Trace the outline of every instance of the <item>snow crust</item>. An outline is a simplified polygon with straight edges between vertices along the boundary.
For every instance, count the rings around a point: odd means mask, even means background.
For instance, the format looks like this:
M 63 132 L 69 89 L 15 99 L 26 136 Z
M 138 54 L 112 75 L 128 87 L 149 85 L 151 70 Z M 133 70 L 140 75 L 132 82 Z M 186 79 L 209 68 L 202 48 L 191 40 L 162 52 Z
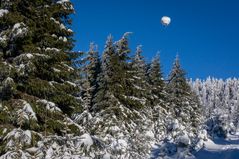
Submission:
M 23 22 L 19 23 L 16 23 L 13 27 L 12 31 L 12 35 L 11 39 L 15 39 L 19 37 L 23 37 L 28 31 L 28 30 L 26 26 Z
M 74 83 L 69 81 L 66 81 L 67 83 L 75 87 L 78 86 Z
M 31 144 L 32 136 L 30 131 L 29 130 L 25 130 L 25 131 L 20 129 L 16 129 L 16 128 L 14 129 L 7 134 L 4 139 L 5 140 L 11 139 L 10 140 L 7 144 L 8 148 L 9 147 L 15 146 L 15 142 L 12 139 L 20 141 L 25 144 L 29 145 Z
M 82 146 L 86 147 L 86 149 L 88 152 L 90 148 L 93 144 L 93 141 L 90 135 L 88 134 L 84 134 L 80 136 L 81 141 L 80 141 L 78 146 L 84 145 Z
M 176 142 L 180 144 L 182 144 L 186 146 L 190 145 L 191 143 L 189 136 L 186 134 L 182 134 L 184 135 L 180 135 L 177 139 Z
M 0 18 L 4 16 L 4 14 L 8 14 L 10 12 L 8 10 L 4 9 L 0 9 Z
M 69 2 L 69 0 L 58 0 L 57 3 L 57 4 L 61 4 L 64 3 Z
M 29 116 L 30 116 L 31 119 L 37 120 L 36 114 L 35 113 L 32 108 L 30 104 L 25 101 L 24 100 L 24 104 L 23 111 Z
M 46 109 L 51 111 L 52 112 L 58 112 L 56 111 L 61 112 L 62 112 L 60 108 L 57 107 L 55 103 L 48 101 L 44 99 L 40 99 L 42 100 L 37 100 L 37 102 L 43 103 L 46 107 Z
M 51 51 L 60 52 L 60 49 L 47 47 L 45 50 L 46 51 Z
M 238 158 L 239 152 L 239 134 L 233 134 L 235 135 L 231 135 L 226 139 L 221 138 L 209 139 L 203 143 L 203 148 L 195 154 L 195 157 L 198 159 L 212 158 L 215 159 L 226 159 L 226 158 L 230 159 L 234 159 Z

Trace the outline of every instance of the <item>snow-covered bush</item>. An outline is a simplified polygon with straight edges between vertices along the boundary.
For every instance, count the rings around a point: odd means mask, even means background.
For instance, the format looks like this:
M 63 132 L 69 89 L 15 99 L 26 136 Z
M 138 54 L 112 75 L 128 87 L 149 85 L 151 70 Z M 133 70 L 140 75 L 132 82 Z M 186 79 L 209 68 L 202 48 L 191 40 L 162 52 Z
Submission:
M 190 145 L 191 143 L 191 141 L 189 137 L 186 133 L 181 133 L 183 134 L 179 134 L 176 139 L 176 143 L 180 146 L 185 147 Z
M 226 138 L 229 132 L 232 131 L 227 119 L 227 116 L 223 115 L 217 115 L 215 116 L 214 116 L 206 121 L 207 130 L 209 134 L 213 137 L 221 137 Z

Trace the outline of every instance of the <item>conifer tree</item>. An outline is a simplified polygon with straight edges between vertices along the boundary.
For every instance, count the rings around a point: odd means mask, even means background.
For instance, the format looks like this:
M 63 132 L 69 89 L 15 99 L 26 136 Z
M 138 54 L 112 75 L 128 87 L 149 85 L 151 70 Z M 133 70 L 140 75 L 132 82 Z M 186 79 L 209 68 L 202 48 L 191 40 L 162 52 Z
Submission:
M 137 46 L 135 54 L 133 58 L 132 57 L 132 62 L 128 63 L 126 75 L 127 78 L 125 79 L 127 86 L 127 88 L 125 88 L 125 92 L 126 102 L 131 104 L 132 107 L 137 109 L 139 108 L 143 108 L 146 103 L 148 102 L 149 94 L 148 87 L 147 89 L 148 84 L 146 80 L 146 65 L 142 55 L 142 49 L 140 44 L 139 46 Z
M 147 81 L 146 80 L 146 65 L 142 55 L 142 49 L 140 44 L 139 46 L 137 46 L 135 55 L 132 61 L 132 70 L 133 74 L 132 77 L 134 80 L 133 82 L 139 98 L 141 98 L 143 94 L 146 94 Z
M 160 59 L 159 54 L 157 54 L 153 59 L 150 65 L 148 72 L 147 71 L 148 77 L 148 81 L 151 87 L 151 93 L 152 93 L 154 98 L 152 100 L 151 98 L 152 105 L 155 105 L 161 101 L 165 101 L 166 92 L 165 91 L 165 84 L 163 79 L 163 75 L 161 70 Z
M 130 60 L 129 53 L 130 53 L 128 37 L 131 33 L 127 32 L 122 36 L 122 37 L 120 40 L 115 43 L 115 49 L 116 53 L 114 57 L 113 64 L 114 67 L 113 72 L 114 70 L 113 79 L 115 84 L 114 87 L 115 96 L 122 102 L 124 102 L 125 95 L 126 91 L 128 88 L 128 86 L 126 82 L 128 77 L 128 70 L 130 69 L 128 63 L 129 58 Z M 127 103 L 123 103 L 126 105 L 127 107 Z
M 90 47 L 88 52 L 84 53 L 85 52 L 78 52 L 79 56 L 84 56 L 83 58 L 75 60 L 74 62 L 76 65 L 75 67 L 77 68 L 79 76 L 79 82 L 78 80 L 79 85 L 81 88 L 81 98 L 83 98 L 85 104 L 83 105 L 87 105 L 87 109 L 90 110 L 93 104 L 93 99 L 96 93 L 98 88 L 98 84 L 97 80 L 100 72 L 100 59 L 98 54 L 97 47 L 94 43 L 90 43 Z
M 130 53 L 128 45 L 128 33 L 126 33 L 120 40 L 114 43 L 111 35 L 108 37 L 103 54 L 101 68 L 101 72 L 98 79 L 99 87 L 94 100 L 93 113 L 93 117 L 90 122 L 91 128 L 91 133 L 102 137 L 106 143 L 111 144 L 112 142 L 117 145 L 124 141 L 131 142 L 121 149 L 114 148 L 108 151 L 114 156 L 119 158 L 121 157 L 126 158 L 130 156 L 133 158 L 136 156 L 144 156 L 145 157 L 150 148 L 150 141 L 148 137 L 140 137 L 139 134 L 135 134 L 132 132 L 147 132 L 148 130 L 149 120 L 146 116 L 146 111 L 143 115 L 141 113 L 143 105 L 140 97 L 144 97 L 144 93 L 136 91 L 133 80 L 141 84 L 136 77 L 133 79 L 133 75 L 138 75 L 138 70 L 132 68 L 132 63 L 129 63 L 129 53 Z M 139 152 L 138 146 L 133 146 L 141 141 L 146 141 L 139 146 L 144 150 Z M 136 61 L 141 63 L 142 57 Z M 137 151 L 139 154 L 132 153 Z M 140 71 L 144 72 L 142 67 Z M 139 54 L 141 53 L 138 48 Z M 127 134 L 131 136 L 127 136 Z M 121 153 L 124 151 L 125 153 Z
M 22 129 L 29 129 L 34 131 L 58 134 L 62 135 L 68 131 L 74 131 L 68 126 L 69 122 L 59 122 L 68 118 L 75 109 L 81 110 L 81 106 L 75 97 L 75 95 L 79 90 L 73 82 L 76 77 L 76 72 L 71 66 L 71 54 L 67 54 L 73 47 L 72 38 L 73 32 L 67 28 L 71 25 L 71 20 L 69 16 L 74 10 L 70 1 L 64 1 L 60 0 L 54 1 L 50 0 L 42 1 L 15 0 L 11 1 L 3 0 L 1 3 L 1 9 L 6 11 L 0 18 L 0 66 L 4 68 L 0 73 L 0 83 L 2 83 L 1 96 L 2 105 L 5 111 L 0 111 L 0 116 L 4 116 L 6 120 L 0 122 L 11 127 L 19 127 Z
M 132 81 L 136 81 L 135 79 L 137 75 L 135 75 L 140 72 L 137 71 L 139 71 L 143 74 L 142 72 L 144 68 L 140 68 L 140 70 L 135 70 L 135 69 L 137 69 L 132 67 L 137 67 L 136 61 L 135 60 L 135 65 L 132 63 L 128 63 L 131 59 L 129 55 L 130 53 L 128 36 L 132 33 L 126 32 L 120 40 L 116 42 L 116 52 L 118 59 L 118 63 L 116 59 L 115 69 L 117 73 L 115 77 L 116 80 L 117 78 L 117 85 L 115 85 L 117 91 L 116 95 L 120 102 L 124 105 L 130 109 L 135 110 L 133 109 L 139 110 L 143 108 L 142 102 L 143 101 L 136 99 L 138 98 L 132 98 L 132 95 L 140 94 L 140 93 L 136 88 Z M 137 55 L 142 56 L 140 55 L 142 51 L 139 47 Z M 138 59 L 138 60 L 142 60 L 140 63 L 144 63 L 142 59 Z M 144 100 L 143 102 L 146 102 L 146 99 L 142 99 Z M 141 81 L 137 79 L 138 83 L 139 82 Z M 137 58 L 141 58 L 143 57 L 139 57 Z
M 163 79 L 163 74 L 161 70 L 160 59 L 158 52 L 155 57 L 152 60 L 150 64 L 149 62 L 147 73 L 147 81 L 149 86 L 148 87 L 150 91 L 149 105 L 151 106 L 152 110 L 151 120 L 154 122 L 154 131 L 156 140 L 161 140 L 166 134 L 166 127 L 165 120 L 167 116 L 169 113 L 169 104 L 167 99 L 168 95 L 165 89 L 165 83 Z
M 174 111 L 175 118 L 179 120 L 182 124 L 183 125 L 189 130 L 190 132 L 192 128 L 196 134 L 196 132 L 199 125 L 200 127 L 200 118 L 201 110 L 199 102 L 196 96 L 189 85 L 187 81 L 185 76 L 185 72 L 181 67 L 179 60 L 179 57 L 177 56 L 173 65 L 173 67 L 169 76 L 169 81 L 167 85 L 167 88 L 168 92 L 171 96 L 171 100 L 173 107 L 174 108 L 170 108 Z
M 89 108 L 91 109 L 93 105 L 93 99 L 95 96 L 98 89 L 98 84 L 97 80 L 100 72 L 101 67 L 100 64 L 100 59 L 98 54 L 97 47 L 94 43 L 91 43 L 90 45 L 90 49 L 87 56 L 87 60 L 88 62 L 86 66 L 84 71 L 86 72 L 86 80 L 88 81 L 90 90 L 90 103 Z
M 94 105 L 92 109 L 96 112 L 108 107 L 116 103 L 110 103 L 114 101 L 114 100 L 110 98 L 114 98 L 113 94 L 113 90 L 114 80 L 116 79 L 113 79 L 114 71 L 114 67 L 115 67 L 114 63 L 116 59 L 115 46 L 114 48 L 113 42 L 113 38 L 110 34 L 110 36 L 108 36 L 103 54 L 101 65 L 102 68 L 98 78 L 97 81 L 98 85 L 98 90 L 96 94 L 93 103 L 94 101 Z

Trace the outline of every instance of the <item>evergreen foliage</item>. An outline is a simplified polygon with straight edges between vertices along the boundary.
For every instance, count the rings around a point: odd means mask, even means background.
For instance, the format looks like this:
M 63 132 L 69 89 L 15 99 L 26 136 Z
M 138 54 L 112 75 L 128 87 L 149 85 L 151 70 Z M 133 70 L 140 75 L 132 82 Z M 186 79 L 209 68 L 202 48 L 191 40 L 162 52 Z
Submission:
M 129 32 L 125 33 L 116 43 L 111 35 L 107 39 L 103 53 L 100 58 L 96 45 L 91 43 L 88 52 L 71 52 L 74 45 L 73 32 L 70 28 L 71 22 L 70 15 L 75 12 L 70 0 L 37 0 L 33 1 L 25 0 L 2 0 L 0 4 L 0 87 L 0 95 L 1 99 L 0 108 L 0 158 L 79 158 L 83 157 L 94 158 L 136 158 L 140 159 L 149 158 L 154 144 L 160 143 L 162 150 L 161 156 L 167 156 L 168 151 L 168 145 L 175 146 L 171 155 L 178 153 L 177 146 L 190 153 L 189 148 L 193 147 L 197 140 L 197 134 L 201 129 L 202 116 L 200 107 L 210 100 L 210 112 L 215 112 L 215 108 L 220 105 L 221 110 L 225 104 L 229 115 L 234 114 L 230 119 L 238 127 L 238 105 L 233 111 L 228 108 L 237 102 L 223 103 L 223 101 L 238 100 L 232 92 L 237 92 L 229 86 L 225 87 L 226 97 L 219 93 L 215 93 L 218 98 L 213 99 L 204 94 L 212 90 L 206 90 L 202 93 L 198 90 L 195 94 L 187 81 L 184 70 L 180 66 L 178 55 L 176 58 L 171 72 L 167 81 L 163 77 L 158 53 L 150 63 L 146 63 L 142 54 L 142 47 L 138 46 L 134 55 L 132 57 L 129 45 Z M 227 131 L 223 126 L 227 124 L 219 112 L 212 122 L 217 123 L 212 129 L 222 135 Z M 199 102 L 198 97 L 202 94 L 204 99 Z M 212 115 L 204 112 L 207 117 Z
M 168 92 L 171 96 L 171 100 L 173 107 L 170 109 L 173 109 L 175 117 L 187 128 L 185 129 L 192 129 L 197 130 L 197 127 L 200 126 L 200 117 L 201 111 L 199 102 L 196 95 L 195 94 L 191 89 L 191 88 L 187 81 L 185 76 L 185 72 L 181 67 L 180 63 L 179 62 L 179 57 L 177 56 L 173 65 L 173 67 L 169 76 L 169 81 L 167 85 L 167 90 Z
M 70 1 L 56 1 L 48 0 L 44 1 L 40 0 L 35 1 L 21 0 L 10 1 L 4 0 L 0 3 L 1 10 L 7 10 L 6 14 L 0 17 L 0 80 L 1 110 L 0 114 L 1 118 L 1 127 L 5 128 L 5 134 L 12 131 L 16 134 L 20 134 L 18 140 L 15 135 L 14 141 L 11 139 L 14 135 L 6 137 L 0 140 L 1 145 L 9 147 L 9 144 L 15 145 L 17 141 L 26 140 L 21 138 L 27 137 L 27 144 L 21 143 L 11 152 L 20 158 L 21 154 L 20 150 L 36 145 L 38 141 L 43 138 L 34 137 L 31 133 L 37 131 L 45 135 L 54 134 L 63 135 L 66 133 L 72 132 L 69 121 L 61 122 L 68 119 L 73 112 L 82 108 L 75 96 L 79 91 L 78 87 L 73 83 L 77 76 L 76 72 L 71 66 L 71 61 L 69 52 L 73 46 L 72 31 L 68 28 L 72 22 L 69 16 L 74 12 L 72 5 Z M 8 149 L 1 149 L 0 154 L 4 154 Z

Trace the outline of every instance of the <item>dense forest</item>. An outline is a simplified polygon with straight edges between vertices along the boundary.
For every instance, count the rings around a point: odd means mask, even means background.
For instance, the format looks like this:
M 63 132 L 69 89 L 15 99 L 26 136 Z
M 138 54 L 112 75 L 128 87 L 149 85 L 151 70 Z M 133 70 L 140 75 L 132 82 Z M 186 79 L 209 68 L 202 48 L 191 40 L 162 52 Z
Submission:
M 209 78 L 205 81 L 197 80 L 191 81 L 186 78 L 186 73 L 181 66 L 179 56 L 176 57 L 168 77 L 164 76 L 161 67 L 159 53 L 150 62 L 146 62 L 142 54 L 143 50 L 141 45 L 131 50 L 129 46 L 129 37 L 131 33 L 126 32 L 120 39 L 114 40 L 110 34 L 107 38 L 103 52 L 98 52 L 96 44 L 90 43 L 88 51 L 82 52 L 72 51 L 74 45 L 73 32 L 70 28 L 72 21 L 70 15 L 75 12 L 70 0 L 38 0 L 34 1 L 24 0 L 0 0 L 0 96 L 1 100 L 0 107 L 0 159 L 20 159 L 37 158 L 41 159 L 64 158 L 100 158 L 109 159 L 120 158 L 124 159 L 131 158 L 165 158 L 172 156 L 179 158 L 192 158 L 194 153 L 203 147 L 203 141 L 216 136 L 226 138 L 228 134 L 236 132 L 238 127 L 239 109 L 239 79 L 220 80 Z

